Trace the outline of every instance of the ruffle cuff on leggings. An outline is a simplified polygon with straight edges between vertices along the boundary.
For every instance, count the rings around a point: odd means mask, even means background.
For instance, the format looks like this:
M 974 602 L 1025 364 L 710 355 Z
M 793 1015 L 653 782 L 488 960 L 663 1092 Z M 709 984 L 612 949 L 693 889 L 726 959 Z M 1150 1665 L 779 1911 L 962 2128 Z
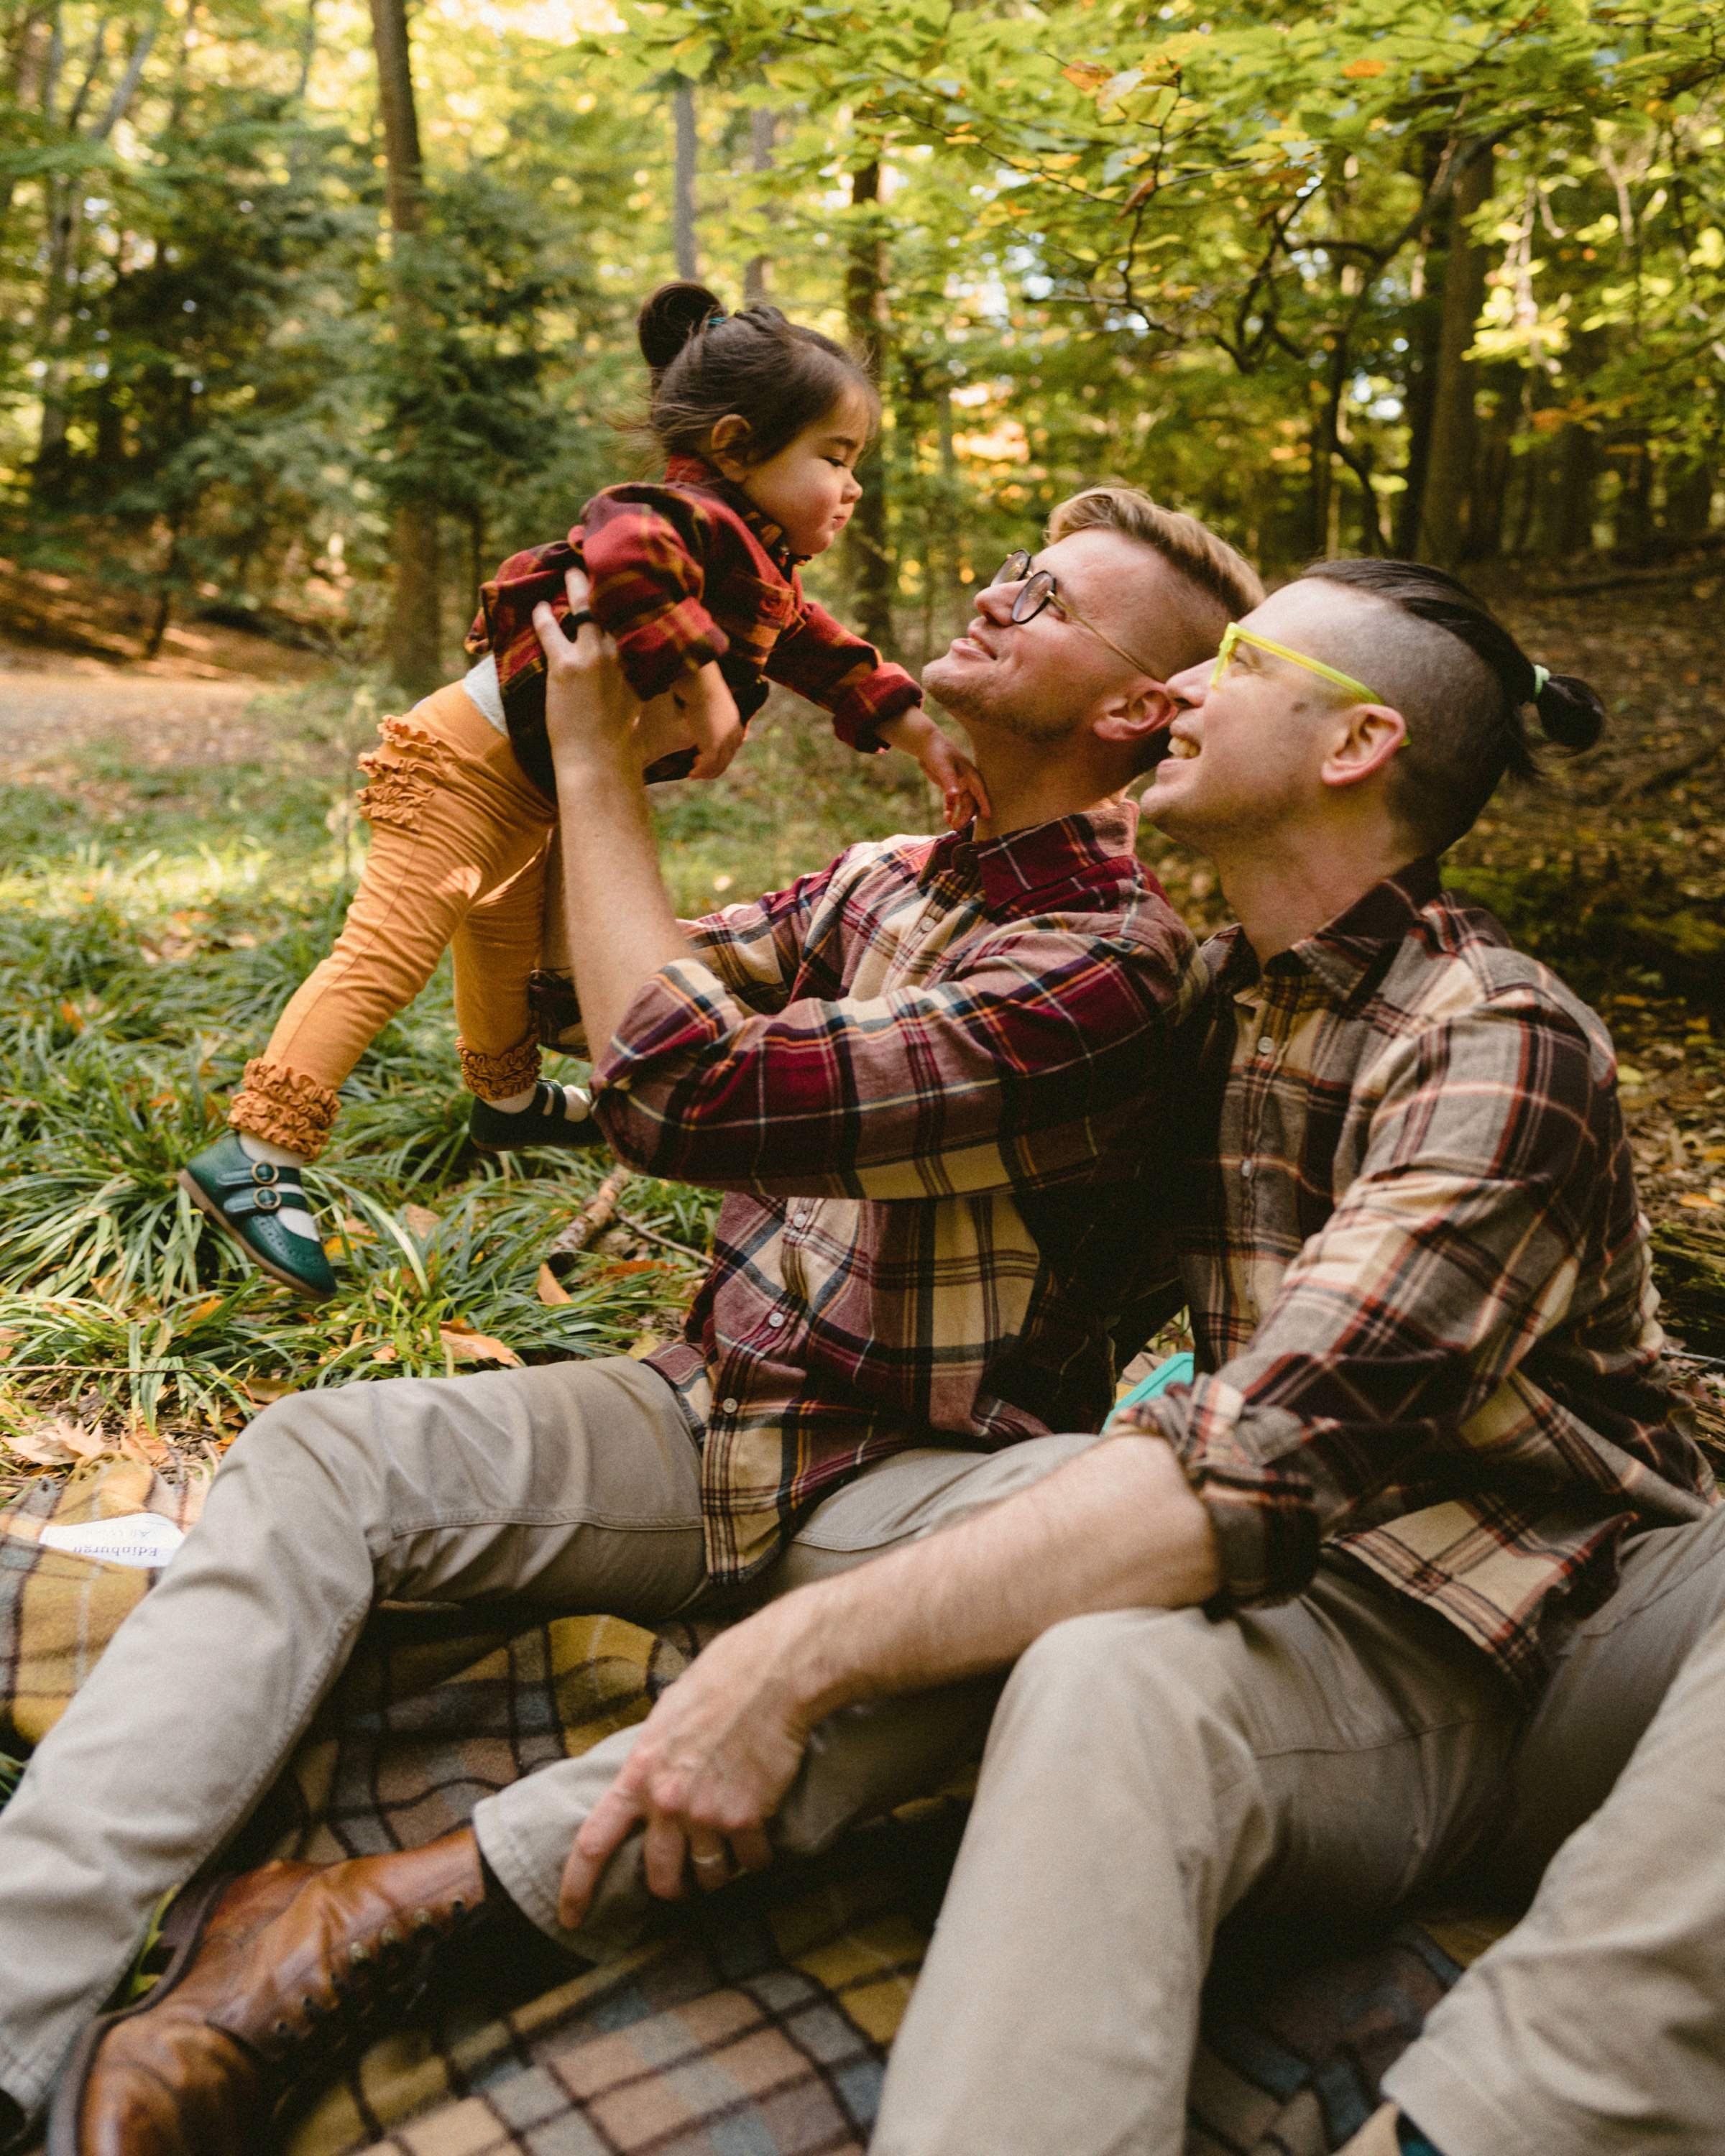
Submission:
M 500 1055 L 484 1055 L 458 1040 L 457 1046 L 465 1086 L 480 1098 L 489 1100 L 506 1099 L 534 1084 L 540 1072 L 540 1050 L 536 1034 L 531 1033 L 514 1047 Z
M 315 1160 L 323 1150 L 340 1107 L 337 1091 L 305 1074 L 261 1057 L 250 1060 L 244 1067 L 243 1087 L 232 1101 L 228 1119 L 231 1127 Z

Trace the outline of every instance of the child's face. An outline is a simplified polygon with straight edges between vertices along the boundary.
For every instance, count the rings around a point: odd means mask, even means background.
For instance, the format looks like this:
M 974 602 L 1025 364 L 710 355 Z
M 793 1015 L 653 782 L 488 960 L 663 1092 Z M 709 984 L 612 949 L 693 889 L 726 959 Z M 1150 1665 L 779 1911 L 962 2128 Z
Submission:
M 869 416 L 860 398 L 844 401 L 762 464 L 745 466 L 721 455 L 716 460 L 766 516 L 783 527 L 793 552 L 803 557 L 816 556 L 829 547 L 847 523 L 862 491 L 853 470 L 867 439 Z

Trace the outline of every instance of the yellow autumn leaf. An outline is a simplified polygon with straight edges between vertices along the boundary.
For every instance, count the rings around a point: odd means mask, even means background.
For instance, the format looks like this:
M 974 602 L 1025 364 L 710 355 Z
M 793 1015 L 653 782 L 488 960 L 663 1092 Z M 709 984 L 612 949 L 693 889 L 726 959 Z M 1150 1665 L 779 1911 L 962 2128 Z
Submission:
M 1380 76 L 1388 71 L 1388 64 L 1381 59 L 1363 57 L 1353 60 L 1344 65 L 1341 71 L 1343 77 L 1349 80 L 1367 80 Z
M 541 1263 L 536 1280 L 536 1292 L 542 1303 L 553 1307 L 569 1303 L 573 1299 L 547 1263 Z
M 479 1332 L 459 1320 L 451 1320 L 439 1327 L 439 1337 L 444 1348 L 457 1361 L 485 1361 L 507 1366 L 520 1366 L 521 1358 L 510 1346 L 493 1337 Z
M 1634 1065 L 1620 1063 L 1617 1069 L 1617 1076 L 1620 1086 L 1625 1088 L 1634 1088 L 1642 1086 L 1647 1082 L 1645 1074 Z
M 1697 1193 L 1686 1193 L 1681 1195 L 1676 1201 L 1680 1207 L 1699 1211 L 1716 1211 L 1721 1209 L 1720 1200 L 1711 1195 Z
M 1065 78 L 1082 91 L 1093 94 L 1112 79 L 1113 70 L 1108 67 L 1094 63 L 1077 62 L 1065 66 L 1062 70 Z

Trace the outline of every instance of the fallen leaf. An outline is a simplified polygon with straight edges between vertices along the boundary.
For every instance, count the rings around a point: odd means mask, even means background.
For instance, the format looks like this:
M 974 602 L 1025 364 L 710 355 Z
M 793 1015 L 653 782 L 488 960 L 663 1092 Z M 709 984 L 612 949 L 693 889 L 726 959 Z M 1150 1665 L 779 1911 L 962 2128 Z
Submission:
M 18 1342 L 24 1335 L 17 1328 L 0 1327 L 0 1363 L 9 1358 Z
M 665 1270 L 665 1261 L 656 1259 L 614 1260 L 594 1269 L 588 1277 L 596 1281 L 615 1280 L 648 1272 Z
M 57 1414 L 7 1435 L 3 1441 L 11 1450 L 39 1466 L 64 1466 L 72 1461 L 92 1459 L 108 1449 L 102 1435 L 88 1429 L 67 1414 Z
M 119 1441 L 118 1450 L 124 1456 L 151 1468 L 161 1467 L 172 1458 L 172 1448 L 164 1439 L 140 1425 L 127 1431 Z
M 421 1241 L 428 1240 L 440 1225 L 439 1214 L 431 1209 L 418 1204 L 409 1203 L 402 1209 L 402 1219 L 411 1233 Z
M 1721 1209 L 1721 1199 L 1710 1194 L 1688 1193 L 1680 1195 L 1676 1201 L 1679 1206 L 1693 1210 L 1714 1211 Z
M 74 1456 L 57 1438 L 53 1424 L 45 1423 L 5 1434 L 0 1439 L 7 1450 L 37 1466 L 59 1466 L 69 1464 Z
M 69 998 L 63 998 L 59 1007 L 60 1015 L 72 1031 L 80 1034 L 85 1029 L 85 1020 L 75 1004 Z
M 365 1221 L 350 1214 L 343 1214 L 341 1221 L 341 1230 L 349 1241 L 355 1243 L 375 1243 L 377 1240 L 377 1232 Z
M 206 1322 L 223 1307 L 225 1298 L 218 1295 L 212 1295 L 203 1299 L 176 1320 L 176 1331 L 180 1333 L 188 1332 Z
M 521 1357 L 504 1342 L 472 1329 L 461 1320 L 452 1320 L 439 1327 L 439 1339 L 456 1361 L 485 1361 L 513 1367 L 521 1365 Z
M 542 1303 L 553 1307 L 569 1303 L 573 1299 L 547 1264 L 542 1263 L 536 1279 L 536 1292 Z
M 630 1345 L 627 1351 L 629 1357 L 634 1359 L 642 1359 L 656 1352 L 667 1344 L 664 1337 L 650 1331 L 642 1332 Z
M 370 1358 L 372 1363 L 386 1364 L 399 1361 L 399 1350 L 393 1345 L 386 1343 L 374 1350 Z
M 295 1381 L 287 1376 L 259 1376 L 241 1380 L 241 1390 L 257 1404 L 266 1404 L 291 1394 L 299 1389 Z
M 1617 1077 L 1620 1086 L 1630 1089 L 1642 1086 L 1647 1082 L 1645 1074 L 1634 1065 L 1620 1063 L 1617 1069 Z

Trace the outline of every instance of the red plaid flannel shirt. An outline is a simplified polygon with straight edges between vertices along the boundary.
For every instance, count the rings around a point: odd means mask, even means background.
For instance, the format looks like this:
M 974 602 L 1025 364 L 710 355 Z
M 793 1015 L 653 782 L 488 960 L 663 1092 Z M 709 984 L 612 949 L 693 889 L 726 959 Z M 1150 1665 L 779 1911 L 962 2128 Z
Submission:
M 806 596 L 783 534 L 742 492 L 698 459 L 678 458 L 670 463 L 665 483 L 620 485 L 596 495 L 566 539 L 511 555 L 480 592 L 480 608 L 465 641 L 470 655 L 495 654 L 506 720 L 521 767 L 547 795 L 556 792 L 544 727 L 545 660 L 531 619 L 534 605 L 545 600 L 561 620 L 568 612 L 564 579 L 570 567 L 583 567 L 591 583 L 590 611 L 615 644 L 633 690 L 645 701 L 707 662 L 716 660 L 745 725 L 765 701 L 769 680 L 789 687 L 829 712 L 839 739 L 866 753 L 880 748 L 878 727 L 922 702 L 917 683 Z M 654 782 L 685 776 L 695 760 L 691 750 L 663 758 L 646 774 Z
M 802 1509 L 872 1460 L 930 1441 L 988 1450 L 1053 1430 L 1096 1430 L 1113 1399 L 1116 1322 L 1129 1301 L 1146 1136 L 1168 1112 L 1167 1042 L 1198 986 L 1193 940 L 1132 850 L 1137 811 L 1120 803 L 978 844 L 952 834 L 860 844 L 788 891 L 685 927 L 695 951 L 643 985 L 594 1072 L 596 1111 L 619 1158 L 651 1173 L 725 1189 L 712 1265 L 679 1345 L 650 1358 L 684 1394 L 702 1436 L 707 1561 L 716 1580 L 742 1578 L 769 1561 Z
M 1539 1681 L 1553 1625 L 1587 1613 L 1614 1585 L 1618 1541 L 1627 1530 L 1698 1518 L 1717 1496 L 1663 1370 L 1647 1238 L 1616 1096 L 1614 1054 L 1603 1024 L 1543 968 L 1514 950 L 1493 918 L 1444 891 L 1431 861 L 1415 862 L 1323 930 L 1260 967 L 1238 927 L 1204 947 L 1213 987 L 1189 1032 L 1198 1070 L 1173 1186 L 1179 1281 L 1163 1303 L 1187 1301 L 1203 1375 L 1130 1412 L 1129 1421 L 1172 1442 L 1216 1527 L 1228 1607 L 1276 1603 L 1303 1590 L 1323 1552 L 1341 1555 L 1451 1621 L 1522 1685 Z

